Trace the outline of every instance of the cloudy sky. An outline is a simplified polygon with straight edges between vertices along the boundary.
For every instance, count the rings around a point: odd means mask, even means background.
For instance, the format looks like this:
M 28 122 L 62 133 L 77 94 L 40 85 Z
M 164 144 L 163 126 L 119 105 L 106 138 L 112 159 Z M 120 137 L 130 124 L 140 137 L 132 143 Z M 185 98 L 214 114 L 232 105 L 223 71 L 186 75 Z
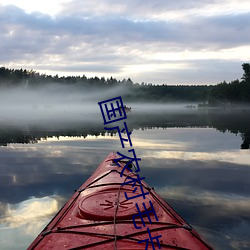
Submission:
M 240 78 L 243 74 L 241 64 L 250 61 L 250 0 L 244 0 L 151 0 L 128 0 L 124 1 L 110 0 L 45 0 L 41 1 L 27 0 L 0 0 L 0 66 L 12 68 L 21 68 L 32 69 L 41 73 L 65 75 L 80 75 L 104 77 L 112 76 L 121 79 L 130 77 L 134 82 L 150 82 L 156 84 L 214 84 L 224 80 L 228 81 Z

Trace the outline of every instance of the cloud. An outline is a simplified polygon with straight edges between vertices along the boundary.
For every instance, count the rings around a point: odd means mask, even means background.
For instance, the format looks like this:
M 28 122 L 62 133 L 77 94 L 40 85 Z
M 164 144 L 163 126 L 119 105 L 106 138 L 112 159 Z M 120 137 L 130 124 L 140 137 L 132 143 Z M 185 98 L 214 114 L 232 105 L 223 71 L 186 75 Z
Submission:
M 53 197 L 44 197 L 42 198 L 32 198 L 28 200 L 26 200 L 18 204 L 12 205 L 8 204 L 7 208 L 5 211 L 6 216 L 1 219 L 0 222 L 8 225 L 13 228 L 15 227 L 19 227 L 24 224 L 30 224 L 28 223 L 34 224 L 34 220 L 40 221 L 43 217 L 44 218 L 48 217 L 56 213 L 59 209 L 57 200 Z M 32 230 L 29 232 L 32 233 Z
M 166 200 L 170 199 L 169 198 L 177 200 L 184 201 L 188 204 L 189 203 L 199 204 L 205 206 L 216 206 L 220 207 L 217 216 L 220 213 L 224 215 L 233 214 L 236 216 L 240 217 L 240 215 L 246 213 L 250 206 L 250 200 L 247 196 L 233 195 L 228 195 L 217 192 L 212 192 L 199 190 L 198 189 L 196 193 L 194 190 L 184 186 L 182 187 L 163 187 L 156 191 Z
M 195 49 L 197 45 L 204 47 L 210 46 L 214 44 L 228 47 L 237 45 L 238 46 L 248 44 L 250 34 L 245 33 L 244 39 L 239 35 L 248 30 L 248 24 L 250 20 L 250 13 L 235 15 L 225 15 L 213 17 L 196 17 L 187 22 L 177 21 L 168 22 L 167 20 L 135 20 L 128 17 L 110 16 L 103 16 L 85 18 L 80 16 L 63 16 L 58 15 L 56 18 L 37 12 L 29 14 L 16 7 L 10 6 L 2 7 L 1 18 L 3 22 L 1 26 L 10 37 L 16 35 L 16 38 L 24 37 L 33 38 L 28 40 L 24 39 L 26 41 L 30 41 L 27 46 L 32 45 L 32 41 L 37 46 L 58 45 L 59 48 L 68 44 L 59 44 L 67 38 L 69 46 L 79 45 L 80 42 L 89 44 L 94 43 L 92 46 L 98 44 L 102 44 L 106 42 L 110 45 L 131 44 L 154 42 L 163 42 L 167 45 L 173 43 L 178 44 L 182 47 Z
M 0 50 L 1 55 L 0 63 L 6 66 L 31 68 L 45 72 L 51 72 L 81 74 L 87 73 L 100 76 L 114 76 L 120 79 L 130 77 L 136 81 L 147 81 L 158 83 L 166 79 L 171 83 L 181 82 L 214 83 L 226 80 L 233 80 L 240 77 L 240 66 L 242 62 L 250 59 L 246 55 L 242 59 L 240 49 L 243 45 L 248 49 L 250 37 L 249 23 L 250 19 L 250 13 L 236 6 L 237 12 L 233 11 L 234 1 L 195 1 L 166 2 L 161 0 L 140 2 L 130 0 L 125 3 L 111 0 L 101 1 L 80 1 L 76 0 L 65 3 L 63 10 L 54 16 L 36 11 L 29 13 L 19 7 L 8 5 L 0 7 L 0 37 L 1 41 Z M 235 50 L 233 61 L 229 58 L 227 49 Z M 239 65 L 239 69 L 231 70 L 232 64 Z M 222 64 L 226 66 L 219 68 L 210 65 Z M 205 72 L 202 79 L 199 72 L 204 70 Z M 222 12 L 222 5 L 227 10 Z M 209 67 L 203 67 L 205 62 Z M 244 0 L 243 7 L 247 6 Z M 216 52 L 216 58 L 212 58 Z M 194 67 L 198 71 L 193 71 Z
M 62 202 L 66 202 L 61 197 L 57 196 L 45 196 L 47 197 L 37 198 L 32 197 L 17 204 L 5 204 L 5 208 L 4 212 L 0 218 L 0 232 L 1 249 L 26 249 L 35 238 L 42 230 L 45 226 L 52 218 L 63 204 Z M 15 239 L 13 241 L 13 235 Z
M 119 16 L 126 17 L 128 16 L 135 19 L 147 20 L 152 19 L 160 19 L 162 18 L 170 20 L 173 18 L 181 18 L 195 15 L 200 16 L 203 14 L 211 12 L 215 12 L 216 9 L 222 11 L 226 13 L 231 12 L 247 12 L 243 9 L 249 4 L 247 0 L 244 0 L 241 2 L 242 6 L 235 5 L 234 0 L 229 1 L 227 0 L 212 1 L 204 0 L 206 1 L 191 0 L 187 1 L 183 0 L 175 1 L 169 1 L 157 0 L 153 1 L 149 0 L 145 0 L 143 4 L 138 0 L 130 0 L 119 2 L 112 0 L 106 0 L 102 1 L 94 0 L 87 0 L 83 2 L 78 0 L 76 0 L 65 3 L 64 8 L 61 12 L 65 15 L 76 15 L 88 17 L 97 16 Z

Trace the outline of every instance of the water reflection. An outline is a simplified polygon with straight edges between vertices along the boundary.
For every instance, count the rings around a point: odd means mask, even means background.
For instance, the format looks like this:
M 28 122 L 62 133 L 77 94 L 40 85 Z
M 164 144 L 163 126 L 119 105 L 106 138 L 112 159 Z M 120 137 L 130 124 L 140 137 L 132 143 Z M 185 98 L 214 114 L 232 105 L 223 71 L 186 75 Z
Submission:
M 250 249 L 250 200 L 249 196 L 250 192 L 249 180 L 250 176 L 250 157 L 249 150 L 239 150 L 243 138 L 240 133 L 246 133 L 250 123 L 245 119 L 245 128 L 235 117 L 225 118 L 218 115 L 210 116 L 203 112 L 199 116 L 195 110 L 193 114 L 169 113 L 163 116 L 142 114 L 136 120 L 132 113 L 127 122 L 129 129 L 133 128 L 132 140 L 136 153 L 142 160 L 140 164 L 141 170 L 141 176 L 145 176 L 148 183 L 190 223 L 217 249 Z M 118 136 L 114 134 L 105 134 L 102 122 L 91 124 L 73 123 L 49 124 L 47 128 L 39 126 L 29 126 L 28 130 L 17 129 L 1 130 L 1 135 L 5 135 L 5 141 L 8 146 L 0 148 L 0 235 L 1 249 L 22 249 L 26 248 L 52 216 L 82 183 L 89 177 L 99 164 L 110 151 L 123 151 Z M 37 141 L 33 144 L 22 144 L 12 138 L 21 138 L 25 133 Z
M 1 205 L 5 207 L 1 211 L 2 216 L 0 218 L 0 235 L 1 249 L 22 249 L 26 246 L 28 246 L 32 238 L 36 237 L 38 230 L 42 230 L 46 224 L 48 220 L 52 218 L 62 205 L 60 201 L 60 197 L 51 196 L 51 197 L 36 198 L 32 198 L 28 199 L 16 204 L 12 204 L 6 203 Z
M 214 128 L 221 132 L 225 133 L 227 131 L 241 136 L 242 140 L 239 145 L 239 148 L 244 149 L 248 149 L 250 144 L 250 109 L 242 110 L 196 110 L 175 109 L 174 111 L 170 109 L 147 110 L 135 107 L 132 113 L 128 114 L 128 118 L 127 123 L 131 131 L 139 129 L 164 128 L 188 128 L 193 127 Z M 5 146 L 9 145 L 11 143 L 37 143 L 39 140 L 54 137 L 60 138 L 60 136 L 82 137 L 86 137 L 89 135 L 93 135 L 97 136 L 101 135 L 105 136 L 105 132 L 101 115 L 98 113 L 90 113 L 82 114 L 75 116 L 72 119 L 63 120 L 59 119 L 49 119 L 35 121 L 19 120 L 17 124 L 16 120 L 2 121 L 0 124 L 0 145 Z M 119 124 L 122 125 L 123 121 Z
M 57 200 L 52 196 L 51 197 L 35 198 L 31 198 L 29 199 L 16 204 L 7 204 L 4 210 L 5 214 L 4 219 L 3 217 L 0 221 L 3 225 L 7 225 L 13 228 L 19 227 L 25 224 L 30 224 L 31 221 L 35 222 L 36 220 L 41 223 L 42 218 L 53 214 L 58 211 L 59 208 Z M 25 233 L 32 233 L 32 229 L 30 232 L 30 228 L 26 227 Z

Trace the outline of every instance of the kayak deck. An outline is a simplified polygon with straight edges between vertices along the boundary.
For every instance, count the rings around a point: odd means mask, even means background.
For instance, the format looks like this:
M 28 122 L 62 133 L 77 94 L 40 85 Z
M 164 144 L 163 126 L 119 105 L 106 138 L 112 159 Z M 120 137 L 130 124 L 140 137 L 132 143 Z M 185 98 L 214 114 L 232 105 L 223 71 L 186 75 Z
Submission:
M 133 183 L 130 179 L 135 179 L 139 176 L 125 168 L 122 176 L 122 169 L 113 161 L 119 157 L 114 153 L 110 153 L 93 174 L 76 192 L 32 243 L 28 249 L 121 249 L 193 249 L 213 249 L 202 240 L 198 233 L 173 210 L 147 183 L 142 180 Z M 125 166 L 126 162 L 120 162 L 120 166 Z

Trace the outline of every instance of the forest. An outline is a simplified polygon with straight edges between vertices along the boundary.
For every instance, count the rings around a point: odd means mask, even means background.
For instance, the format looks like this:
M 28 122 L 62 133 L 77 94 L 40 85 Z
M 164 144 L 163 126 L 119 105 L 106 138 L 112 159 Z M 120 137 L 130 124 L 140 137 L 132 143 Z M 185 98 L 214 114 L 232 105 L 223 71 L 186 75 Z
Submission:
M 250 63 L 242 63 L 243 75 L 241 79 L 237 79 L 230 82 L 225 81 L 214 85 L 171 85 L 165 84 L 159 85 L 155 85 L 151 83 L 134 83 L 130 78 L 121 80 L 118 80 L 112 77 L 106 79 L 103 77 L 92 77 L 88 78 L 84 75 L 80 76 L 64 76 L 60 77 L 57 75 L 54 76 L 45 74 L 41 74 L 33 70 L 19 69 L 11 69 L 3 67 L 0 67 L 0 88 L 13 88 L 17 87 L 22 88 L 33 89 L 54 84 L 61 84 L 74 87 L 86 93 L 91 90 L 96 90 L 100 91 L 121 87 L 124 91 L 120 94 L 125 101 L 135 101 L 162 102 L 160 103 L 181 101 L 186 102 L 199 102 L 201 106 L 215 106 L 239 104 L 250 104 Z

